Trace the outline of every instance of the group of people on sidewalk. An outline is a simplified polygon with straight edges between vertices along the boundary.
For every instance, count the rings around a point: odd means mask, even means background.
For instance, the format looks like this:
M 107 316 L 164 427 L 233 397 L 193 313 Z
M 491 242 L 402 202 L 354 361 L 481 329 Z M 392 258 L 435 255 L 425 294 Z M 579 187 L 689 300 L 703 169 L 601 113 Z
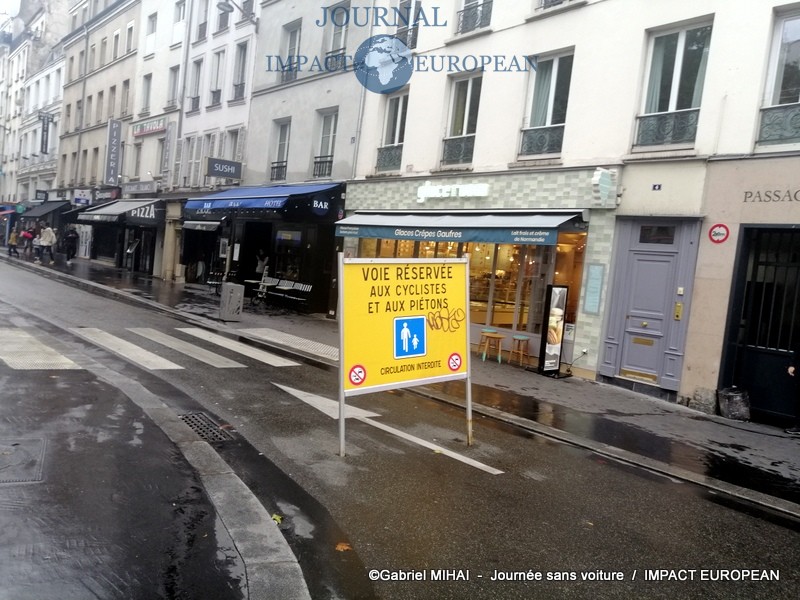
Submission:
M 8 256 L 21 257 L 18 246 L 23 245 L 23 256 L 27 258 L 33 258 L 36 264 L 42 264 L 43 259 L 49 256 L 50 265 L 55 262 L 55 256 L 53 250 L 58 241 L 56 233 L 49 223 L 42 221 L 39 225 L 39 233 L 34 226 L 18 232 L 16 228 L 12 229 L 8 238 Z M 65 251 L 68 267 L 77 253 L 79 235 L 74 226 L 70 226 L 62 242 Z

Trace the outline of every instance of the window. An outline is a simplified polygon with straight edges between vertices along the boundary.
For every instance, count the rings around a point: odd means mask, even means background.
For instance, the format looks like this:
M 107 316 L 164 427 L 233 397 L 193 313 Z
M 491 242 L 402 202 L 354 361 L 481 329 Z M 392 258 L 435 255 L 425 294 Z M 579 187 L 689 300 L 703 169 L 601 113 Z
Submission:
M 134 158 L 133 173 L 133 177 L 139 177 L 141 170 L 142 147 L 142 143 L 134 144 Z
M 103 118 L 104 100 L 104 92 L 100 91 L 97 95 L 97 107 L 96 122 L 98 123 L 102 122 Z
M 290 121 L 277 123 L 277 144 L 275 156 L 276 160 L 272 162 L 270 180 L 273 181 L 282 181 L 286 179 L 286 175 L 288 160 L 289 143 L 290 139 L 291 125 Z
M 99 147 L 94 147 L 92 153 L 92 160 L 89 174 L 91 183 L 95 183 L 98 175 L 99 157 Z
M 202 80 L 202 75 L 203 59 L 196 59 L 192 65 L 192 77 L 190 102 L 191 100 L 190 110 L 193 111 L 199 110 L 201 84 Z
M 198 12 L 197 20 L 198 24 L 197 36 L 196 41 L 199 41 L 205 39 L 207 35 L 208 23 L 208 16 L 209 0 L 201 0 Z
M 130 80 L 125 80 L 122 87 L 121 108 L 121 114 L 124 116 L 128 114 L 129 108 L 130 82 Z
M 106 59 L 108 42 L 107 38 L 103 38 L 101 41 L 99 60 L 99 66 L 101 67 L 105 65 L 105 61 Z
M 227 157 L 231 160 L 237 161 L 241 159 L 243 136 L 239 129 L 228 130 L 228 146 L 230 150 Z M 221 146 L 225 139 L 220 138 Z M 224 156 L 221 148 L 220 156 Z
M 70 82 L 73 80 L 74 72 L 74 56 L 69 57 L 68 68 L 68 77 L 67 77 Z
M 383 145 L 378 151 L 377 171 L 400 170 L 402 156 L 402 147 L 406 122 L 408 94 L 392 97 L 388 99 Z
M 694 141 L 704 83 L 712 26 L 706 25 L 652 36 L 650 52 L 650 66 L 643 115 L 640 119 L 637 134 L 637 145 L 680 143 L 690 143 Z M 651 118 L 645 115 L 659 115 Z
M 110 119 L 114 118 L 115 110 L 116 106 L 116 86 L 111 86 L 109 90 L 108 107 L 108 118 Z
M 398 8 L 401 16 L 398 19 L 399 25 L 395 37 L 405 43 L 406 46 L 411 49 L 416 48 L 419 25 L 418 20 L 421 7 L 421 2 L 418 0 L 400 0 Z
M 295 80 L 297 76 L 299 61 L 301 34 L 301 29 L 299 25 L 295 24 L 286 28 L 286 58 L 287 63 L 281 74 L 281 81 L 286 82 Z
M 150 14 L 147 19 L 146 35 L 152 35 L 156 33 L 157 27 L 157 18 L 158 16 L 157 13 Z
M 535 73 L 527 129 L 523 130 L 520 154 L 532 154 L 557 153 L 561 151 L 566 117 L 573 61 L 572 54 L 538 61 Z
M 336 6 L 330 9 L 332 31 L 331 36 L 331 41 L 329 49 L 332 52 L 343 51 L 346 46 L 346 41 L 349 18 L 345 17 L 349 12 L 351 3 L 347 2 Z
M 175 23 L 181 22 L 185 20 L 186 10 L 186 4 L 185 0 L 180 0 L 175 3 L 174 20 Z
M 777 20 L 773 40 L 770 71 L 761 117 L 758 143 L 767 144 L 800 142 L 800 14 L 793 14 Z
M 236 100 L 244 98 L 246 75 L 246 70 L 248 46 L 248 42 L 237 43 L 236 52 L 234 80 L 233 99 Z
M 89 64 L 88 69 L 91 73 L 95 68 L 96 54 L 96 45 L 92 44 L 90 48 L 89 60 Z
M 83 108 L 83 104 L 81 100 L 77 100 L 75 104 L 75 129 L 76 131 L 80 129 L 82 125 L 83 119 L 83 114 L 82 110 Z
M 338 112 L 322 114 L 320 146 L 319 154 L 315 157 L 313 177 L 330 177 L 332 172 L 333 159 L 338 121 Z
M 93 110 L 93 98 L 90 94 L 86 99 L 86 106 L 85 123 L 87 127 L 91 126 L 92 122 Z
M 152 74 L 147 74 L 143 76 L 142 85 L 142 104 L 141 113 L 149 113 L 150 109 L 150 102 L 152 87 Z
M 88 149 L 84 149 L 81 154 L 80 173 L 80 182 L 81 184 L 85 183 L 86 178 L 86 174 L 88 159 Z
M 65 107 L 63 122 L 63 132 L 66 133 L 70 131 L 72 106 L 68 103 Z
M 82 77 L 85 72 L 85 53 L 82 49 L 79 53 L 78 62 L 78 77 Z
M 126 53 L 130 53 L 133 49 L 134 35 L 134 23 L 129 23 L 127 27 L 126 36 Z
M 472 159 L 482 83 L 482 76 L 469 78 L 454 82 L 450 115 L 449 136 L 445 141 L 444 145 L 443 164 L 470 163 Z
M 175 107 L 177 103 L 180 66 L 177 65 L 170 68 L 168 82 L 168 92 L 167 107 Z
M 225 57 L 225 51 L 224 50 L 213 53 L 212 67 L 210 87 L 211 93 L 211 105 L 218 105 L 221 101 L 221 92 L 224 79 Z
M 217 32 L 227 29 L 229 24 L 229 19 L 230 13 L 222 10 L 219 10 L 217 18 Z
M 113 35 L 112 48 L 112 59 L 117 59 L 119 55 L 120 47 L 120 32 L 116 31 Z

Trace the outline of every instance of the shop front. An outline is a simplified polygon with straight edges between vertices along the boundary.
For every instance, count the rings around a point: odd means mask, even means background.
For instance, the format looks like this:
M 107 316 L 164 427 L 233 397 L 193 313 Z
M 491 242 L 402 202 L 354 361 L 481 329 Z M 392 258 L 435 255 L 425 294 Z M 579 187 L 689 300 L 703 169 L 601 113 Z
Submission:
M 78 223 L 92 225 L 92 237 L 91 258 L 110 262 L 120 268 L 125 268 L 132 272 L 150 275 L 161 271 L 159 250 L 163 245 L 165 222 L 165 206 L 163 200 L 155 198 L 132 200 L 119 200 L 85 210 L 76 216 Z
M 604 258 L 591 252 L 589 229 L 590 216 L 593 230 L 597 219 L 599 233 L 613 228 L 613 219 L 605 218 L 609 211 L 593 211 L 592 171 L 573 171 L 566 175 L 546 172 L 526 175 L 485 176 L 478 181 L 466 177 L 424 181 L 350 183 L 348 191 L 348 206 L 356 209 L 337 224 L 337 236 L 343 237 L 344 256 L 387 258 L 452 258 L 469 256 L 470 302 L 469 315 L 471 343 L 478 344 L 482 329 L 496 329 L 502 336 L 502 351 L 512 351 L 513 335 L 528 337 L 528 356 L 539 357 L 551 316 L 546 314 L 549 288 L 566 289 L 562 318 L 561 362 L 571 363 L 582 354 L 573 350 L 599 335 L 599 317 L 604 280 L 593 282 L 585 293 L 586 266 L 596 267 Z M 387 206 L 399 206 L 389 211 L 378 207 L 382 202 Z M 582 367 L 592 367 L 586 359 Z M 609 265 L 602 263 L 604 273 Z M 553 185 L 558 179 L 562 187 Z
M 271 277 L 311 285 L 311 293 L 302 309 L 314 312 L 335 311 L 335 305 L 331 307 L 332 289 L 335 284 L 335 261 L 336 255 L 335 222 L 344 215 L 344 184 L 330 183 L 236 188 L 187 201 L 184 208 L 181 262 L 185 268 L 186 282 L 205 282 L 211 273 L 223 273 L 226 279 L 242 283 L 261 279 L 262 274 L 257 271 L 259 254 L 266 256 L 266 274 Z M 248 294 L 256 285 L 248 284 Z

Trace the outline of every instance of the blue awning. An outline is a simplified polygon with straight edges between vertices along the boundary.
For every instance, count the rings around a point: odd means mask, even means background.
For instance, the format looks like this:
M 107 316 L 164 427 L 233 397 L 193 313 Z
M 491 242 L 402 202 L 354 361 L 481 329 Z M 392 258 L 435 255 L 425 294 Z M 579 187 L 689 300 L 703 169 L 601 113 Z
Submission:
M 290 196 L 306 195 L 319 193 L 336 187 L 341 184 L 329 184 L 282 185 L 259 187 L 240 187 L 227 190 L 201 198 L 194 199 L 187 201 L 185 208 L 191 210 L 225 210 L 241 208 L 248 209 L 258 208 L 269 209 L 278 209 L 282 208 Z

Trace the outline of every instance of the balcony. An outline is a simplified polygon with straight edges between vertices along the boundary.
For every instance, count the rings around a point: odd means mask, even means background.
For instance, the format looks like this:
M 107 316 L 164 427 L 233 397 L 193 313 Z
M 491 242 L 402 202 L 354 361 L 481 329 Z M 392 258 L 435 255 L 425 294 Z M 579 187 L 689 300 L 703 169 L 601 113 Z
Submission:
M 233 100 L 240 100 L 244 98 L 245 90 L 245 83 L 238 83 L 233 85 Z
M 489 27 L 491 20 L 492 8 L 493 0 L 485 0 L 480 4 L 474 4 L 458 12 L 458 18 L 457 33 L 462 34 L 468 33 L 479 29 Z
M 471 163 L 474 151 L 475 135 L 471 135 L 448 138 L 444 138 L 444 142 L 442 164 L 447 165 Z
M 564 129 L 564 124 L 554 126 L 530 128 L 522 130 L 522 139 L 520 151 L 520 155 L 533 155 L 555 153 L 560 153 L 562 148 Z
M 200 97 L 198 96 L 194 96 L 189 98 L 190 102 L 190 107 L 189 112 L 199 111 L 200 107 Z
M 291 82 L 296 80 L 298 75 L 298 69 L 296 64 L 293 59 L 293 61 L 286 65 L 284 69 L 281 72 L 280 79 L 281 83 L 286 83 Z
M 341 48 L 326 53 L 325 60 L 325 70 L 328 72 L 332 72 L 345 70 L 346 64 L 345 48 Z
M 677 144 L 693 144 L 696 136 L 697 125 L 699 120 L 699 109 L 689 109 L 667 113 L 639 116 L 636 140 L 636 146 L 647 146 Z
M 316 156 L 314 160 L 313 177 L 320 178 L 330 177 L 332 173 L 333 159 L 333 155 L 323 155 L 321 156 Z
M 380 172 L 387 171 L 397 171 L 401 168 L 403 144 L 397 144 L 378 148 L 378 153 L 376 167 L 376 171 Z
M 197 36 L 196 41 L 201 41 L 207 38 L 207 32 L 208 24 L 207 22 L 203 22 L 198 24 Z
M 211 90 L 210 99 L 210 106 L 218 106 L 221 102 L 221 92 L 220 88 L 215 90 Z
M 271 169 L 270 180 L 273 181 L 283 181 L 286 179 L 287 167 L 287 161 L 277 161 L 272 163 Z
M 413 49 L 417 47 L 418 25 L 410 28 L 399 28 L 395 34 L 395 37 L 406 45 L 409 49 Z
M 796 143 L 800 142 L 800 103 L 796 103 L 761 109 L 758 144 L 775 144 Z

